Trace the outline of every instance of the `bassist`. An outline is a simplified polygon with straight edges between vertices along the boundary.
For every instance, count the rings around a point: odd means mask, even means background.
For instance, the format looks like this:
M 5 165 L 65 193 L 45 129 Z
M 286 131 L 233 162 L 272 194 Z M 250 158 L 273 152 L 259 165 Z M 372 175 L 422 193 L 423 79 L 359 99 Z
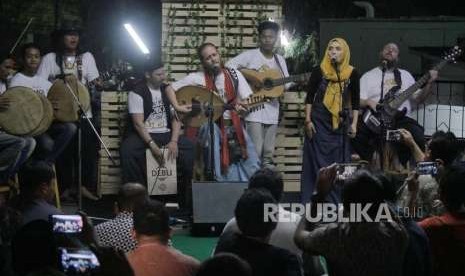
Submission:
M 405 90 L 415 84 L 415 79 L 408 71 L 398 68 L 399 58 L 399 47 L 394 43 L 387 43 L 380 52 L 380 65 L 362 75 L 360 82 L 360 107 L 366 109 L 376 111 L 381 99 L 385 100 L 388 95 L 397 95 Z M 392 122 L 386 122 L 385 128 L 390 129 L 407 129 L 413 136 L 416 143 L 424 150 L 424 130 L 411 116 L 412 107 L 422 102 L 428 97 L 432 90 L 432 83 L 436 80 L 438 72 L 431 69 L 429 78 L 425 86 L 421 89 L 415 92 L 412 97 L 404 102 L 398 109 L 398 111 Z M 356 137 L 352 142 L 352 146 L 361 159 L 371 161 L 373 153 L 381 147 L 382 141 L 385 139 L 383 131 L 381 135 L 375 135 L 361 119 Z M 405 166 L 410 157 L 410 150 L 404 145 L 400 143 L 395 143 L 395 148 L 401 164 Z

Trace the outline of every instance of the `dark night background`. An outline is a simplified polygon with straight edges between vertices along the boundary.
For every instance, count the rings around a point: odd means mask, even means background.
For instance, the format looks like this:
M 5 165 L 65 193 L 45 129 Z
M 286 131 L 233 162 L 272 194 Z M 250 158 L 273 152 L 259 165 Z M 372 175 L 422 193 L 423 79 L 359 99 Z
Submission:
M 35 18 L 29 32 L 34 34 L 34 41 L 43 47 L 45 54 L 50 48 L 50 34 L 63 18 L 80 21 L 85 31 L 82 37 L 85 47 L 94 53 L 101 71 L 109 67 L 111 61 L 118 57 L 134 62 L 142 58 L 138 50 L 122 27 L 123 23 L 129 21 L 136 27 L 154 54 L 158 54 L 160 50 L 161 30 L 161 0 L 153 0 L 43 0 L 39 1 L 29 0 L 0 0 L 0 32 L 2 39 L 0 46 L 0 53 L 3 57 L 8 53 L 14 42 L 30 18 Z M 313 31 L 319 31 L 318 18 L 356 18 L 364 16 L 365 11 L 354 5 L 352 1 L 338 0 L 285 0 L 281 1 L 285 20 L 284 27 L 295 34 L 309 34 Z M 392 18 L 441 17 L 445 18 L 465 16 L 465 9 L 461 8 L 460 0 L 448 0 L 427 2 L 420 0 L 372 0 L 376 18 Z M 243 2 L 278 2 L 253 0 Z

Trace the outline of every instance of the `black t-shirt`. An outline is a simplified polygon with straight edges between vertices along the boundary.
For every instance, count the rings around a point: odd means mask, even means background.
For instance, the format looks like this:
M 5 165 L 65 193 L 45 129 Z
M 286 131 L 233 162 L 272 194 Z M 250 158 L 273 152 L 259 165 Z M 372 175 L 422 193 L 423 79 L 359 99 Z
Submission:
M 301 265 L 296 255 L 287 250 L 283 249 L 264 243 L 248 238 L 242 234 L 230 233 L 231 234 L 222 235 L 215 250 L 215 254 L 223 252 L 233 253 L 249 263 L 252 269 L 254 276 L 301 276 L 302 272 Z
M 353 110 L 359 110 L 360 100 L 360 77 L 358 72 L 355 68 L 351 74 L 348 85 L 347 90 L 350 94 L 351 104 Z M 307 94 L 305 102 L 307 104 L 313 104 L 315 97 L 321 82 L 323 80 L 323 76 L 320 67 L 315 67 L 312 72 L 310 79 L 306 87 Z

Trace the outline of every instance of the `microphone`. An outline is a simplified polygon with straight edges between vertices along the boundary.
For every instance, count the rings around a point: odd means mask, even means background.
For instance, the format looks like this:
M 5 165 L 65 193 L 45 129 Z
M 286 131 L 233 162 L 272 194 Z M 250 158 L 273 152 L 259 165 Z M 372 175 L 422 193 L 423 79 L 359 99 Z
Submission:
M 381 62 L 382 67 L 382 71 L 386 71 L 388 63 L 389 62 L 385 59 L 384 58 Z
M 333 66 L 336 67 L 337 64 L 336 57 L 331 57 L 330 61 Z

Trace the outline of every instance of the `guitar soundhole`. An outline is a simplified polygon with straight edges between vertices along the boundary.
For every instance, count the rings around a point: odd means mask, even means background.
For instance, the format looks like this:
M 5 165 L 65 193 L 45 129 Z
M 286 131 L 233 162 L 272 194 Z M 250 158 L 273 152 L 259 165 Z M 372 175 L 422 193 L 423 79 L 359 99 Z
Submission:
M 265 79 L 263 83 L 264 84 L 264 88 L 268 90 L 272 88 L 273 86 L 273 81 L 270 79 Z

